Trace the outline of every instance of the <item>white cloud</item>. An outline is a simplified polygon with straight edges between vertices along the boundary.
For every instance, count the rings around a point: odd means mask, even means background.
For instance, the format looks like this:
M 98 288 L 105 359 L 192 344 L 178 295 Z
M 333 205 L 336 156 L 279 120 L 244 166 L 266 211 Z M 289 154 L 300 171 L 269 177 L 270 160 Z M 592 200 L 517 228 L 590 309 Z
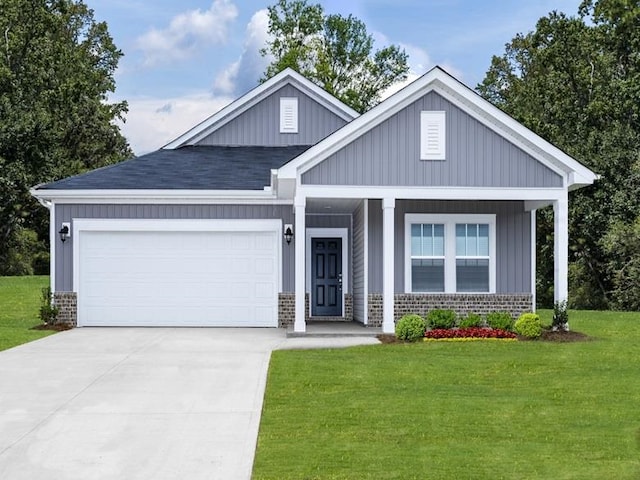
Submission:
M 270 58 L 261 56 L 260 49 L 264 48 L 269 37 L 268 30 L 268 11 L 264 9 L 256 12 L 252 17 L 246 28 L 243 51 L 238 60 L 230 65 L 214 79 L 213 88 L 214 92 L 227 95 L 237 95 L 242 94 L 256 86 L 266 67 L 271 62 Z
M 120 123 L 121 131 L 129 141 L 132 149 L 138 155 L 154 151 L 173 140 L 213 114 L 231 102 L 232 98 L 220 96 L 216 97 L 206 92 L 202 92 L 175 98 L 128 98 L 129 110 L 125 123 Z
M 187 11 L 174 17 L 166 28 L 159 30 L 154 28 L 137 38 L 137 47 L 144 52 L 144 65 L 149 66 L 183 59 L 191 55 L 204 45 L 225 43 L 228 36 L 228 25 L 238 16 L 238 11 L 235 5 L 228 0 L 214 0 L 209 9 L 205 11 L 199 9 Z

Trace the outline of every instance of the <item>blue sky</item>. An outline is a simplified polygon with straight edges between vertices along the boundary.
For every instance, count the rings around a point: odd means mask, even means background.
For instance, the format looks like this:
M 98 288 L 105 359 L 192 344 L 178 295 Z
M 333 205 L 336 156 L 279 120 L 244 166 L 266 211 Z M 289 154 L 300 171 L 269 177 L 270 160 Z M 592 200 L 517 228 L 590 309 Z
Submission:
M 116 74 L 117 90 L 112 100 L 128 100 L 130 109 L 122 130 L 137 155 L 157 149 L 255 86 L 268 61 L 258 53 L 267 38 L 266 7 L 275 2 L 263 0 L 86 0 L 99 21 L 106 21 L 116 44 L 125 53 Z M 392 43 L 401 45 L 408 52 L 413 79 L 438 64 L 472 88 L 483 79 L 492 56 L 503 53 L 505 44 L 517 34 L 533 30 L 538 19 L 554 9 L 574 16 L 581 0 L 320 0 L 327 13 L 352 14 L 365 22 L 378 47 Z

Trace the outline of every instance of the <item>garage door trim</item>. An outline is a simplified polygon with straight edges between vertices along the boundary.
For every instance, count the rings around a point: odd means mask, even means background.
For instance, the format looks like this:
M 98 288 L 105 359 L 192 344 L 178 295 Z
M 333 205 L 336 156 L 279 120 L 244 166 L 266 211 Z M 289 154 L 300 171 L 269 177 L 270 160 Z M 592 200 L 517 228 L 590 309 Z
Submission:
M 278 291 L 282 291 L 282 234 L 282 220 L 278 219 L 192 219 L 74 219 L 72 223 L 73 269 L 73 288 L 77 295 L 78 327 L 83 326 L 81 287 L 80 282 L 80 247 L 84 232 L 198 232 L 275 232 L 277 241 L 276 250 L 276 283 Z M 274 306 L 277 315 L 277 300 Z

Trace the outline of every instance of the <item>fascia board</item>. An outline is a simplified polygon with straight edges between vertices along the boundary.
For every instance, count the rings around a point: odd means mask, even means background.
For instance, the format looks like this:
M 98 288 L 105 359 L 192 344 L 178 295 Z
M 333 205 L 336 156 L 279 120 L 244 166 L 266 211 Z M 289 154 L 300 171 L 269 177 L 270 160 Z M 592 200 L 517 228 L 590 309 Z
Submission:
M 193 145 L 250 108 L 274 91 L 287 83 L 291 83 L 337 115 L 349 122 L 360 114 L 299 74 L 289 67 L 278 74 L 234 101 L 163 147 L 165 149 L 173 149 L 186 145 Z
M 50 201 L 57 203 L 248 203 L 257 204 L 264 203 L 275 204 L 280 203 L 287 204 L 292 202 L 280 199 L 270 190 L 257 191 L 253 190 L 237 190 L 233 191 L 223 190 L 38 190 L 32 189 L 29 193 L 39 200 Z

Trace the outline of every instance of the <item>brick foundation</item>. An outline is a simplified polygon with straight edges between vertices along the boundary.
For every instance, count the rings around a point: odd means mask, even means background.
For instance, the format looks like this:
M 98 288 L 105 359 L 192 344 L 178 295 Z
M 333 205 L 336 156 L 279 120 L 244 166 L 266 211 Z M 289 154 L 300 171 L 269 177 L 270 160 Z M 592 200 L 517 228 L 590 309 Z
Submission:
M 295 321 L 295 293 L 279 293 L 278 300 L 278 323 L 279 327 L 285 327 L 292 326 Z M 343 317 L 314 317 L 310 318 L 309 313 L 309 295 L 305 294 L 305 322 L 316 320 L 333 321 L 353 321 L 353 298 L 352 294 L 345 294 L 345 311 Z
M 430 310 L 437 309 L 449 309 L 454 311 L 459 315 L 465 315 L 469 313 L 475 313 L 483 316 L 494 311 L 508 311 L 515 319 L 522 313 L 532 311 L 532 294 L 395 294 L 395 319 L 396 323 L 404 314 L 414 313 L 425 317 Z M 368 325 L 374 327 L 382 326 L 383 309 L 382 294 L 369 294 Z
M 57 324 L 63 324 L 75 327 L 77 324 L 77 296 L 75 292 L 54 292 L 53 297 L 53 303 L 59 310 L 59 312 L 56 321 Z

